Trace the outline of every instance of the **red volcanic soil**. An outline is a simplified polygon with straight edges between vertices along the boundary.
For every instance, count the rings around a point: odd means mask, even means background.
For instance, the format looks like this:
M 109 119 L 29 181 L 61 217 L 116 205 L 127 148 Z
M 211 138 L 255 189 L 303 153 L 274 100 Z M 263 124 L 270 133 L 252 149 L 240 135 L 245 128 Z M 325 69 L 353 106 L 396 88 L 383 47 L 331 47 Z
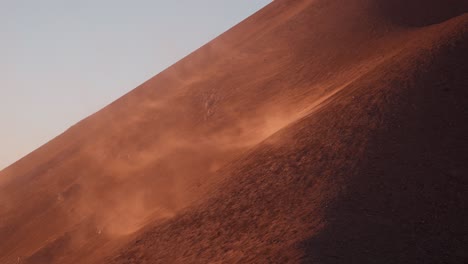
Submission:
M 468 193 L 468 4 L 462 0 L 278 0 L 102 110 L 77 124 L 61 135 L 0 173 L 0 263 L 394 263 L 466 263 L 468 259 L 467 209 Z

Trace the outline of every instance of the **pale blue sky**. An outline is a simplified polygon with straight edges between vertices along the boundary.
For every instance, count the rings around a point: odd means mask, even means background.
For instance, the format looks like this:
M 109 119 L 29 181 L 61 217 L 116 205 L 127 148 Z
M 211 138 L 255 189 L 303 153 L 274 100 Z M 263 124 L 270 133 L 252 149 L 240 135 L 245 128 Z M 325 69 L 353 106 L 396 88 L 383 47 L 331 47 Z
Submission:
M 116 99 L 255 12 L 272 1 L 262 0 L 119 0 L 0 0 L 0 170 L 48 141 L 72 125 Z

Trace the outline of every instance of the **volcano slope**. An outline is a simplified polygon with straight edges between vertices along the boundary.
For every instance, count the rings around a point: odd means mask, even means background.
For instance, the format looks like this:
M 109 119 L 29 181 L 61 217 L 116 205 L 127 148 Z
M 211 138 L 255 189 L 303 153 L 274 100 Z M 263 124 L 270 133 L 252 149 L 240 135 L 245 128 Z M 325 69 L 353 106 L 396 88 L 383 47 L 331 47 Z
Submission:
M 89 117 L 0 173 L 0 263 L 374 263 L 464 263 L 468 258 L 468 237 L 464 227 L 467 221 L 468 127 L 468 18 L 466 1 L 378 0 L 280 0 L 273 3 L 99 112 Z

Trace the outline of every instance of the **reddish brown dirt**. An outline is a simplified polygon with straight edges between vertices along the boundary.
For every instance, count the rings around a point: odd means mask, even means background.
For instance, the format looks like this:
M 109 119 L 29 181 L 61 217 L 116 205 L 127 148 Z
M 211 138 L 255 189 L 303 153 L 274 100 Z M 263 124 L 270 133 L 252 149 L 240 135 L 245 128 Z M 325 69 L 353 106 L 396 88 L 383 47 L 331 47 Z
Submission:
M 102 110 L 79 123 L 63 134 L 0 173 L 0 263 L 361 263 L 465 263 L 468 259 L 467 218 L 468 132 L 468 18 L 466 1 L 418 0 L 397 1 L 383 0 L 278 0 Z

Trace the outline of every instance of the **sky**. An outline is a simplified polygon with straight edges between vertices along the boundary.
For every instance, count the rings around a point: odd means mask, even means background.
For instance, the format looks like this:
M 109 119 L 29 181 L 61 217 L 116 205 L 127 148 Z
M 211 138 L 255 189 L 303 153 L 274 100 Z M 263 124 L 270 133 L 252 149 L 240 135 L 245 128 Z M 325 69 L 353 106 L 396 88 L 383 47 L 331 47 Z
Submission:
M 44 144 L 74 124 L 105 106 L 182 58 L 268 4 L 270 0 L 112 0 L 0 0 L 0 170 Z

